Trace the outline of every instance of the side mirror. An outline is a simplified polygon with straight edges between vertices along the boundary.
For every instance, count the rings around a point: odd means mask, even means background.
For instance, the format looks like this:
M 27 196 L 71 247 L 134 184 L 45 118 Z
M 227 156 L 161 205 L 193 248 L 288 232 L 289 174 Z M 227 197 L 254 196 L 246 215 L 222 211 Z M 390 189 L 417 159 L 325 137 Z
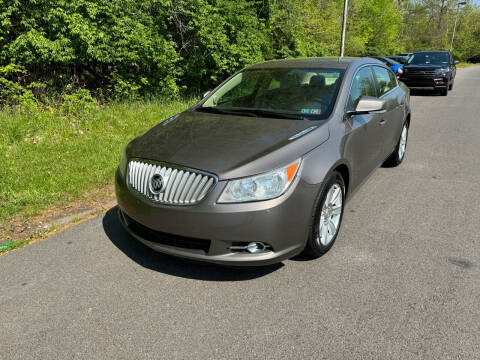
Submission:
M 385 101 L 375 97 L 367 96 L 362 96 L 357 105 L 355 110 L 346 112 L 349 115 L 356 115 L 374 113 L 384 113 L 386 110 L 386 106 Z
M 454 62 L 455 65 L 459 64 L 459 62 L 460 61 L 456 60 Z
M 208 91 L 203 94 L 203 98 L 207 97 L 211 92 L 212 91 Z

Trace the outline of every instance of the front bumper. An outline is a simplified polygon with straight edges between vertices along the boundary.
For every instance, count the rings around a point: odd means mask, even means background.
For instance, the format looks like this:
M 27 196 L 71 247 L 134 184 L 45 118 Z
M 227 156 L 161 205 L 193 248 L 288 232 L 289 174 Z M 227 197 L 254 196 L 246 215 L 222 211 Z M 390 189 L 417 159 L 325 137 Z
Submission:
M 115 185 L 117 199 L 120 210 L 120 221 L 127 231 L 137 239 L 154 250 L 172 255 L 190 259 L 228 265 L 266 265 L 278 262 L 299 254 L 305 246 L 311 223 L 314 200 L 318 192 L 318 186 L 308 184 L 301 179 L 301 168 L 286 193 L 278 198 L 266 201 L 236 204 L 217 204 L 216 202 L 227 181 L 220 181 L 210 193 L 199 204 L 188 206 L 163 205 L 155 203 L 127 187 L 125 180 L 117 169 Z M 261 253 L 238 252 L 228 248 L 233 245 L 244 244 L 250 242 L 262 242 L 270 245 L 269 250 Z M 193 243 L 200 243 L 207 240 L 209 246 L 189 246 Z M 168 241 L 159 238 L 167 236 Z
M 448 78 L 441 78 L 433 77 L 429 78 L 419 77 L 401 77 L 400 80 L 406 84 L 409 89 L 414 90 L 441 90 L 447 88 L 448 84 Z

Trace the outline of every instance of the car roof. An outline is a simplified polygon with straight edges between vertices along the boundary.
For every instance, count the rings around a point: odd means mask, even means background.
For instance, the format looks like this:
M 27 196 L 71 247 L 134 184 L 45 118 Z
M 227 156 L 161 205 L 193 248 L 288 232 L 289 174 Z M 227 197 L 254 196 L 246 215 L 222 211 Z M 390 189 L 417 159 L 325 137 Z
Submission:
M 266 61 L 248 66 L 247 69 L 258 69 L 281 68 L 332 68 L 345 69 L 353 64 L 360 65 L 370 63 L 383 64 L 378 60 L 365 57 L 364 58 L 350 57 L 310 57 L 308 58 L 292 58 Z

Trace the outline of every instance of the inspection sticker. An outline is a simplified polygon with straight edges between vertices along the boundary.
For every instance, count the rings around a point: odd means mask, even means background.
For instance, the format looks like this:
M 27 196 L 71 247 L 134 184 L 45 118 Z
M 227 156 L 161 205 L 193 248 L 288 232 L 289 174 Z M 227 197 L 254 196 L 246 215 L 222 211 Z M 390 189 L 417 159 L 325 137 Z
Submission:
M 302 114 L 306 114 L 317 115 L 321 114 L 321 109 L 317 108 L 302 108 L 301 111 Z

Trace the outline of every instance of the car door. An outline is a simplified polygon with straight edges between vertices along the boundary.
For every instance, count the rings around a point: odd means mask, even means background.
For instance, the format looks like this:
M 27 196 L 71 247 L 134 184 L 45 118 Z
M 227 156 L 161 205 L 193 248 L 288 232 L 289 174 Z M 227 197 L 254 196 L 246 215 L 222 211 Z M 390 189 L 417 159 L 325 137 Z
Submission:
M 403 123 L 404 112 L 403 105 L 403 91 L 399 87 L 395 75 L 387 68 L 380 66 L 373 66 L 373 70 L 378 96 L 381 99 L 385 101 L 386 111 L 382 114 L 379 123 L 382 128 L 382 133 L 384 141 L 382 145 L 382 150 L 380 159 L 380 163 L 384 161 L 393 151 L 398 141 Z
M 380 122 L 382 114 L 358 114 L 356 115 L 346 115 L 345 120 L 345 130 L 344 155 L 349 161 L 351 166 L 353 185 L 355 186 L 362 182 L 378 165 L 381 160 L 382 155 L 383 137 L 383 128 Z M 376 98 L 377 94 L 371 66 L 364 66 L 357 70 L 353 77 L 346 106 L 346 111 L 354 111 L 357 105 L 362 96 L 372 96 Z

